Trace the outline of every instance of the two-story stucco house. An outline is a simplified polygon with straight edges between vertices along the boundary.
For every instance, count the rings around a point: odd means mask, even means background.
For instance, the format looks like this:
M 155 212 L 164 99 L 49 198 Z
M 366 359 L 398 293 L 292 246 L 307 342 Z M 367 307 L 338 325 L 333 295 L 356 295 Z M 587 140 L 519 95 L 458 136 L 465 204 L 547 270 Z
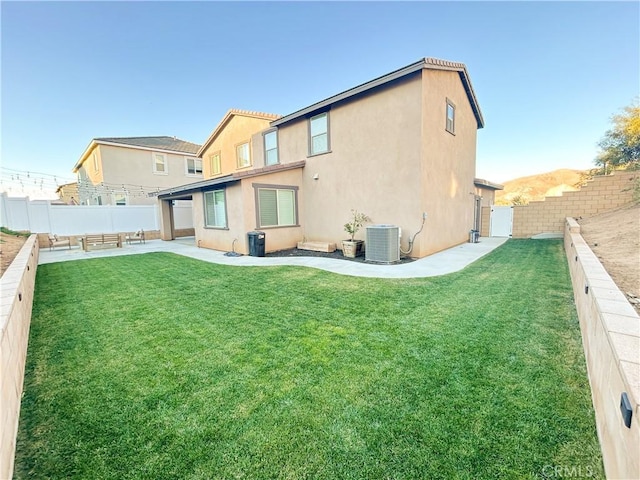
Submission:
M 77 174 L 78 202 L 84 205 L 131 205 L 156 204 L 155 198 L 149 197 L 149 193 L 180 185 L 203 178 L 202 161 L 197 155 L 200 145 L 167 136 L 152 137 L 95 138 L 90 143 L 73 168 L 73 172 Z
M 226 251 L 248 253 L 247 231 L 260 230 L 266 233 L 266 251 L 294 248 L 299 241 L 340 243 L 347 236 L 343 229 L 352 209 L 366 213 L 374 224 L 392 224 L 401 227 L 401 248 L 407 249 L 409 239 L 419 231 L 426 213 L 424 228 L 415 239 L 411 256 L 422 257 L 466 241 L 470 231 L 479 224 L 479 198 L 486 189 L 489 194 L 496 185 L 475 179 L 477 130 L 483 127 L 484 122 L 465 64 L 426 58 L 282 117 L 230 110 L 197 154 L 203 161 L 205 180 L 158 193 L 162 214 L 162 239 L 173 239 L 171 223 L 171 199 L 192 198 L 196 239 L 199 246 Z M 357 237 L 364 239 L 363 231 Z

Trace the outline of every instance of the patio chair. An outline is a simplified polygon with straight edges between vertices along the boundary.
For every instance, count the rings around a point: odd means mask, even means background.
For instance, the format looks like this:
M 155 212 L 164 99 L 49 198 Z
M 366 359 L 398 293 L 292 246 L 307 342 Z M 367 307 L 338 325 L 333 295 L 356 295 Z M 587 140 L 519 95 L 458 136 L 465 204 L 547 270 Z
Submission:
M 145 240 L 145 235 L 144 231 L 141 229 L 134 233 L 125 235 L 125 240 L 128 245 L 129 244 L 136 241 L 142 243 L 146 243 Z
M 70 240 L 69 238 L 63 239 L 54 234 L 54 235 L 49 234 L 48 238 L 50 251 L 54 249 L 56 247 L 65 247 L 71 248 L 70 244 Z

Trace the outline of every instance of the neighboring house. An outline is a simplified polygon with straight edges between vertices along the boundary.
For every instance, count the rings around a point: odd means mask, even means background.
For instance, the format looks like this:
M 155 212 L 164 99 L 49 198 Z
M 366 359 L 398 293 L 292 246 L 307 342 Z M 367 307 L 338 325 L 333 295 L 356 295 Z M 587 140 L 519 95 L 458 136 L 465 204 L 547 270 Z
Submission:
M 79 203 L 85 205 L 130 205 L 155 204 L 157 200 L 149 197 L 149 193 L 180 185 L 203 178 L 202 161 L 197 155 L 200 145 L 167 136 L 152 137 L 94 138 L 73 168 L 73 172 L 77 174 Z
M 61 185 L 56 189 L 56 193 L 62 203 L 71 205 L 75 205 L 79 204 L 79 197 L 78 186 L 77 182 L 70 183 Z
M 160 192 L 163 239 L 172 239 L 171 200 L 192 198 L 196 239 L 198 246 L 248 254 L 247 232 L 260 229 L 266 233 L 266 251 L 294 248 L 299 240 L 339 243 L 348 236 L 343 229 L 352 208 L 367 214 L 373 224 L 392 224 L 401 227 L 401 248 L 408 249 L 408 240 L 421 228 L 424 212 L 427 216 L 423 231 L 416 237 L 411 256 L 422 257 L 467 241 L 470 230 L 479 225 L 479 197 L 499 186 L 475 179 L 477 129 L 483 128 L 484 122 L 465 64 L 427 58 L 279 118 L 269 115 L 230 110 L 197 154 L 203 159 L 205 177 L 203 181 Z M 356 238 L 366 238 L 364 228 Z

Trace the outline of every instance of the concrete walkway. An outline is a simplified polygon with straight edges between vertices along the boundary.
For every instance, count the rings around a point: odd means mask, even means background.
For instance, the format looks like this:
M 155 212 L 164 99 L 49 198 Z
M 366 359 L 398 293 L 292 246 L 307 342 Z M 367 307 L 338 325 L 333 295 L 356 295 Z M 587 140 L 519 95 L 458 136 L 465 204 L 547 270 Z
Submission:
M 86 252 L 78 247 L 70 249 L 57 249 L 51 252 L 46 248 L 40 249 L 39 265 L 65 261 L 156 252 L 169 252 L 213 263 L 237 266 L 262 266 L 291 265 L 315 268 L 349 276 L 388 278 L 417 278 L 443 275 L 460 270 L 503 244 L 508 238 L 496 238 L 482 237 L 479 243 L 466 243 L 421 259 L 408 263 L 393 265 L 370 264 L 337 259 L 318 257 L 263 257 L 241 256 L 236 257 L 226 256 L 224 252 L 197 247 L 194 237 L 185 237 L 173 241 L 151 240 L 143 244 L 136 243 L 118 248 L 111 248 Z

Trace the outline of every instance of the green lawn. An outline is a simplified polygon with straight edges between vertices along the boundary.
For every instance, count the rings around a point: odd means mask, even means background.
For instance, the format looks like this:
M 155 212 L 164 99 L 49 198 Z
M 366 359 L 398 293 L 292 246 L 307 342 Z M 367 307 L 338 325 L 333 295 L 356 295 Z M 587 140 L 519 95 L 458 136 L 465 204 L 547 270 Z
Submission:
M 556 467 L 580 469 L 595 478 L 604 477 L 578 325 L 561 241 L 511 241 L 461 272 L 431 279 L 397 280 L 354 278 L 298 267 L 227 267 L 162 253 L 40 265 L 38 272 L 16 462 L 16 478 L 133 478 L 364 479 L 543 478 Z

